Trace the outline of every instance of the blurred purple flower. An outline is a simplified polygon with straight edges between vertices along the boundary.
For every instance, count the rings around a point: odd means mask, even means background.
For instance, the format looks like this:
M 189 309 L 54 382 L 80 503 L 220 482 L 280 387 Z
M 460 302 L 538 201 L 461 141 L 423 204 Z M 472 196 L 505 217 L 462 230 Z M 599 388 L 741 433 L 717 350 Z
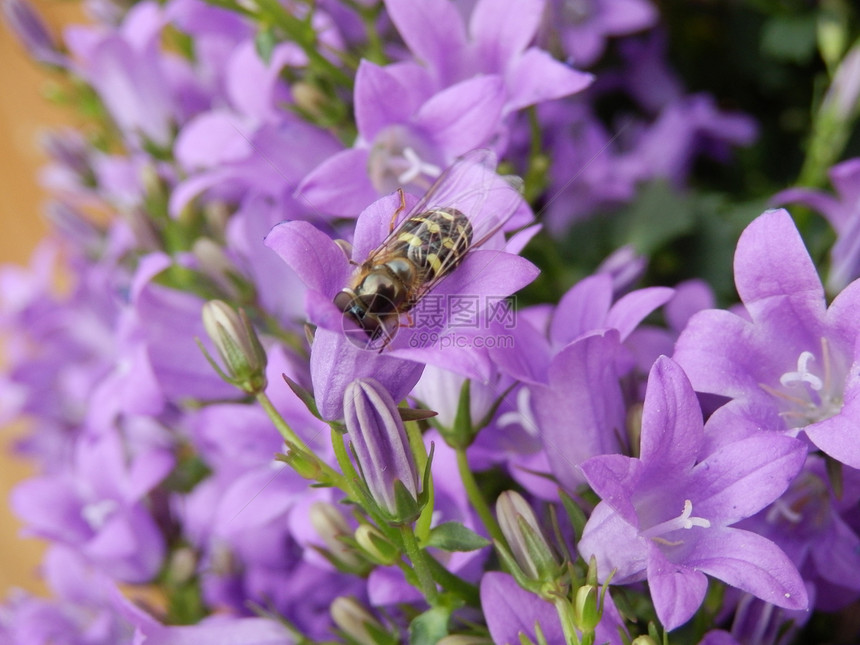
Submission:
M 442 0 L 386 0 L 386 8 L 401 36 L 417 59 L 425 66 L 437 89 L 448 87 L 479 74 L 498 74 L 503 78 L 506 97 L 503 115 L 518 109 L 581 91 L 593 81 L 590 74 L 580 72 L 554 59 L 543 49 L 528 46 L 534 39 L 541 21 L 545 2 L 541 0 L 478 0 L 471 11 L 467 26 L 454 6 Z
M 425 191 L 446 166 L 468 151 L 491 144 L 500 131 L 504 89 L 501 79 L 496 75 L 476 76 L 433 94 L 428 91 L 425 80 L 414 74 L 402 74 L 399 68 L 381 67 L 363 60 L 356 75 L 355 106 L 358 137 L 353 148 L 332 155 L 304 178 L 295 193 L 325 213 L 352 217 L 377 198 L 402 186 L 413 186 Z M 399 98 L 391 102 L 392 95 Z
M 738 113 L 727 113 L 718 109 L 713 98 L 706 94 L 697 94 L 678 98 L 664 107 L 656 120 L 650 125 L 636 128 L 628 138 L 634 142 L 626 153 L 618 157 L 619 171 L 635 182 L 639 182 L 659 178 L 668 180 L 677 186 L 682 186 L 686 180 L 692 166 L 693 159 L 699 154 L 704 153 L 718 160 L 726 160 L 731 145 L 749 145 L 757 135 L 757 128 L 751 117 Z
M 344 592 L 362 596 L 363 580 L 334 572 L 328 564 L 320 564 L 320 557 L 308 557 L 304 550 L 310 539 L 309 509 L 315 501 L 333 501 L 330 490 L 308 488 L 307 483 L 282 462 L 270 460 L 235 476 L 228 471 L 220 471 L 200 484 L 188 495 L 174 500 L 174 507 L 183 524 L 185 535 L 200 554 L 199 572 L 203 595 L 208 605 L 239 616 L 250 615 L 249 601 L 264 605 L 283 615 L 313 637 L 322 639 L 329 631 L 328 607 L 334 598 Z
M 850 282 L 860 277 L 860 159 L 852 159 L 833 166 L 828 173 L 836 194 L 835 196 L 818 190 L 803 188 L 792 188 L 780 192 L 771 199 L 771 203 L 778 205 L 796 202 L 803 203 L 824 215 L 837 234 L 837 238 L 831 250 L 831 264 L 826 283 L 828 290 L 832 293 L 837 293 L 848 286 Z
M 628 35 L 654 26 L 658 19 L 658 13 L 648 0 L 547 0 L 546 24 L 542 30 L 541 41 L 549 43 L 559 39 L 565 52 L 573 64 L 582 67 L 589 67 L 603 54 L 608 37 Z
M 159 36 L 164 23 L 162 11 L 155 2 L 144 2 L 137 5 L 125 16 L 122 27 L 117 31 L 94 28 L 72 27 L 66 32 L 66 40 L 75 60 L 75 66 L 81 74 L 97 91 L 117 124 L 129 140 L 138 145 L 148 142 L 161 147 L 169 147 L 173 129 L 179 115 L 165 68 L 165 56 L 160 50 Z
M 793 609 L 804 609 L 807 605 L 806 589 L 793 563 L 774 543 L 754 533 L 730 526 L 772 502 L 784 491 L 804 463 L 806 447 L 795 439 L 770 433 L 760 433 L 703 455 L 704 438 L 701 411 L 691 386 L 678 364 L 663 356 L 651 371 L 644 405 L 639 460 L 615 454 L 595 457 L 580 465 L 585 477 L 603 501 L 593 510 L 577 548 L 585 559 L 596 556 L 599 580 L 606 580 L 614 570 L 613 584 L 627 584 L 647 578 L 654 606 L 661 623 L 670 631 L 689 620 L 704 600 L 708 574 L 776 605 Z
M 581 280 L 564 294 L 556 307 L 537 316 L 534 322 L 540 326 L 541 331 L 521 316 L 513 333 L 516 339 L 514 350 L 502 348 L 490 350 L 491 357 L 502 371 L 520 380 L 530 383 L 546 383 L 548 371 L 554 356 L 569 344 L 588 335 L 610 329 L 617 329 L 621 343 L 625 342 L 645 317 L 672 298 L 673 290 L 665 287 L 653 287 L 632 291 L 614 301 L 615 297 L 612 275 L 605 273 L 599 273 Z
M 277 122 L 256 125 L 252 119 L 244 118 L 224 110 L 207 112 L 189 121 L 181 131 L 176 143 L 175 152 L 177 160 L 189 176 L 177 185 L 170 198 L 170 212 L 177 217 L 193 198 L 207 190 L 209 200 L 217 198 L 223 201 L 236 202 L 247 196 L 265 196 L 298 209 L 319 216 L 322 206 L 307 196 L 298 195 L 292 205 L 289 197 L 301 178 L 317 165 L 335 153 L 337 145 L 331 135 L 297 119 L 283 117 Z M 297 149 L 305 151 L 300 155 L 294 154 Z
M 67 60 L 65 56 L 60 50 L 55 38 L 49 32 L 41 17 L 27 0 L 3 0 L 0 4 L 0 9 L 7 25 L 25 47 L 32 58 L 43 63 L 63 67 L 67 66 Z
M 112 580 L 107 576 L 93 569 L 73 549 L 53 544 L 42 561 L 41 571 L 54 597 L 49 599 L 29 595 L 22 592 L 15 593 L 5 601 L 0 616 L 0 641 L 7 645 L 39 645 L 51 643 L 93 645 L 99 644 L 132 645 L 134 628 L 116 611 L 115 598 L 118 594 Z
M 25 520 L 29 532 L 44 538 L 74 547 L 103 572 L 118 581 L 140 583 L 150 581 L 159 570 L 165 551 L 164 538 L 145 504 L 145 496 L 173 469 L 174 457 L 166 450 L 154 449 L 127 460 L 118 432 L 114 431 L 95 436 L 84 436 L 77 440 L 74 465 L 64 471 L 44 475 L 25 481 L 15 489 L 12 496 L 12 505 L 18 515 Z

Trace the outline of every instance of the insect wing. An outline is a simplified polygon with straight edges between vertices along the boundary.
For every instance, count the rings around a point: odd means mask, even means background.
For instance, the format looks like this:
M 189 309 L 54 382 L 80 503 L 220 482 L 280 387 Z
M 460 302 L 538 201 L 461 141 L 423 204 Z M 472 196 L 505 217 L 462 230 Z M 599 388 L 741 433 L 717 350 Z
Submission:
M 484 148 L 468 153 L 453 163 L 407 213 L 406 218 L 431 210 L 449 208 L 460 210 L 469 220 L 472 227 L 472 247 L 480 246 L 500 230 L 516 215 L 516 221 L 531 219 L 531 212 L 518 189 L 517 178 L 505 178 L 496 173 L 497 160 L 495 153 Z

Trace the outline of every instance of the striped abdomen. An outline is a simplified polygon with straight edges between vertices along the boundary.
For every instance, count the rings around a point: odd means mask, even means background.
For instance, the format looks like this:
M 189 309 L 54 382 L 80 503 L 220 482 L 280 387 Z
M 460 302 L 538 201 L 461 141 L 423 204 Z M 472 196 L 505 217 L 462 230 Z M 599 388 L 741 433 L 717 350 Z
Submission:
M 422 274 L 421 281 L 426 282 L 442 277 L 453 270 L 464 258 L 470 247 L 472 239 L 472 227 L 467 217 L 458 210 L 451 208 L 441 208 L 421 213 L 409 218 L 402 223 L 395 242 L 405 253 L 407 257 Z

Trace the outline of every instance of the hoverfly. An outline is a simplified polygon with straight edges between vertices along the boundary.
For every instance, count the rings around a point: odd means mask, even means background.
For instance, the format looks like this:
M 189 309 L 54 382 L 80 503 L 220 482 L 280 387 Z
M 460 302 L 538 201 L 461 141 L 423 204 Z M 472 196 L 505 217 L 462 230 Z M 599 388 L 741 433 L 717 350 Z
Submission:
M 348 285 L 335 296 L 334 305 L 367 336 L 367 345 L 385 349 L 399 327 L 402 315 L 407 317 L 420 301 L 457 268 L 471 251 L 485 244 L 517 213 L 531 215 L 519 191 L 522 181 L 517 177 L 502 177 L 495 173 L 496 161 L 494 152 L 478 149 L 462 157 L 444 171 L 414 206 L 407 211 L 405 195 L 400 188 L 401 205 L 392 216 L 388 237 L 357 267 Z

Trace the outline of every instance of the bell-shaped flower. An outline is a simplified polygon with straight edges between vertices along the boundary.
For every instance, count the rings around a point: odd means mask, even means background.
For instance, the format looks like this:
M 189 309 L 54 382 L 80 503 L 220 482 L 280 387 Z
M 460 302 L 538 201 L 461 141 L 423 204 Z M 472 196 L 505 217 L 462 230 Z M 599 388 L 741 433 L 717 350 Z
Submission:
M 781 495 L 804 463 L 807 448 L 796 439 L 773 433 L 759 433 L 710 453 L 702 452 L 705 445 L 701 410 L 692 387 L 679 365 L 663 356 L 653 366 L 643 406 L 640 459 L 615 454 L 593 457 L 580 466 L 588 482 L 602 499 L 588 520 L 578 547 L 585 560 L 596 557 L 599 580 L 604 581 L 613 573 L 613 584 L 627 584 L 647 579 L 658 618 L 669 631 L 689 620 L 705 598 L 708 574 L 780 607 L 799 610 L 807 607 L 807 590 L 794 564 L 773 542 L 752 532 L 732 527 L 738 521 L 752 515 Z
M 860 467 L 860 434 L 856 431 L 860 410 L 860 346 L 857 342 L 860 330 L 860 281 L 848 285 L 827 308 L 824 290 L 814 265 L 789 214 L 783 210 L 766 211 L 746 228 L 737 244 L 734 263 L 736 287 L 744 306 L 744 316 L 722 310 L 705 310 L 693 316 L 677 341 L 675 358 L 687 373 L 695 390 L 735 399 L 719 411 L 754 422 L 735 424 L 712 441 L 732 441 L 747 428 L 758 426 L 795 435 L 803 431 L 814 445 L 828 455 L 854 468 Z

